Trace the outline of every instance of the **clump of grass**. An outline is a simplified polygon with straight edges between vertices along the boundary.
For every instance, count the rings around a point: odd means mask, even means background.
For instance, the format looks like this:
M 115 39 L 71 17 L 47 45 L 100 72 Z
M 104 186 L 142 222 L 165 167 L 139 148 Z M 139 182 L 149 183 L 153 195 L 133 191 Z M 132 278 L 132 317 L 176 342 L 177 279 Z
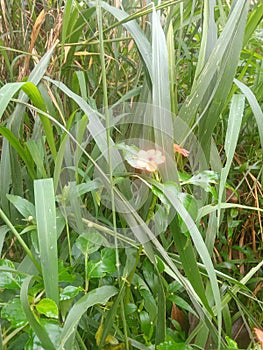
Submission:
M 137 1 L 132 4 L 86 3 L 70 0 L 65 3 L 52 1 L 40 3 L 14 1 L 13 7 L 5 1 L 1 2 L 1 65 L 0 114 L 1 120 L 0 201 L 1 205 L 0 268 L 2 348 L 10 349 L 40 346 L 47 349 L 122 349 L 215 348 L 257 348 L 252 328 L 260 329 L 262 321 L 261 287 L 262 209 L 262 160 L 261 61 L 262 4 L 245 1 L 204 1 L 203 6 L 197 1 L 169 1 L 155 5 Z M 239 324 L 243 337 L 238 335 Z

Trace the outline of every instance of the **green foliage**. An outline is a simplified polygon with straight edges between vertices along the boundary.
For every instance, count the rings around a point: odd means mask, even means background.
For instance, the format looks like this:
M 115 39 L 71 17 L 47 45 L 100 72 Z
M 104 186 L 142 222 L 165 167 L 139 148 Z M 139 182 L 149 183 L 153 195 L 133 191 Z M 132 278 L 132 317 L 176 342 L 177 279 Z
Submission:
M 156 2 L 147 4 L 143 2 L 71 1 L 3 1 L 0 6 L 0 81 L 0 275 L 1 349 L 13 350 L 20 349 L 160 349 L 257 349 L 253 328 L 261 329 L 262 321 L 262 258 L 262 152 L 263 146 L 262 101 L 262 29 L 263 6 L 257 1 L 195 0 Z M 240 321 L 242 330 L 240 335 L 236 328 Z

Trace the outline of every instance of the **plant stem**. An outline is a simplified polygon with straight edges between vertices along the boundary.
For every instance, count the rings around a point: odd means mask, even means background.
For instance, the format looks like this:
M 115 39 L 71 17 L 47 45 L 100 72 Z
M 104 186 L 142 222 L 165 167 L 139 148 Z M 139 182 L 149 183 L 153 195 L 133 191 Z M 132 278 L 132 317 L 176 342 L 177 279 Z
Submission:
M 96 0 L 97 19 L 99 35 L 100 49 L 100 56 L 102 71 L 103 98 L 104 104 L 105 117 L 106 125 L 106 133 L 108 150 L 109 181 L 110 179 L 110 190 L 111 206 L 113 221 L 114 239 L 114 243 L 116 255 L 116 266 L 119 286 L 121 286 L 120 267 L 118 245 L 117 222 L 116 217 L 115 196 L 114 192 L 113 173 L 111 152 L 110 145 L 111 147 L 110 139 L 111 141 L 110 128 L 110 118 L 108 102 L 107 87 L 107 81 L 105 63 L 104 41 L 103 34 L 103 26 L 102 15 L 101 0 Z M 125 346 L 127 350 L 129 350 L 129 346 L 127 330 L 123 300 L 122 299 L 121 304 L 121 313 L 122 317 L 125 340 Z
M 5 214 L 1 208 L 0 209 L 0 216 L 4 221 L 9 228 L 10 228 L 10 230 L 14 235 L 24 250 L 25 252 L 29 257 L 39 272 L 41 273 L 41 268 L 39 264 L 32 253 L 27 245 L 21 237 L 17 230 L 15 228 Z

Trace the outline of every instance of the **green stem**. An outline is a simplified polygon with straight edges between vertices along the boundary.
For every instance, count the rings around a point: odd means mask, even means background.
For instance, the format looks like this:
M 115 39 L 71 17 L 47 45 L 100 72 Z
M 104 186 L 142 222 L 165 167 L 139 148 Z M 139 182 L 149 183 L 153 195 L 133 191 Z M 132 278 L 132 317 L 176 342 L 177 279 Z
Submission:
M 21 237 L 17 230 L 15 228 L 0 207 L 0 216 L 6 224 L 10 229 L 10 230 L 14 235 L 17 239 L 20 244 L 35 266 L 40 273 L 41 273 L 41 268 L 39 264 L 32 253 L 27 245 Z
M 106 129 L 106 133 L 108 150 L 108 154 L 109 176 L 110 184 L 111 206 L 113 217 L 113 228 L 115 233 L 115 238 L 116 260 L 116 266 L 119 274 L 119 265 L 120 267 L 119 260 L 118 252 L 117 235 L 116 213 L 115 202 L 114 189 L 112 165 L 112 160 L 110 146 L 110 119 L 108 102 L 107 85 L 106 73 L 105 62 L 104 41 L 103 34 L 102 15 L 101 6 L 101 0 L 97 0 L 96 3 L 98 23 L 99 36 L 100 48 L 100 56 L 102 71 L 103 98 L 105 114 Z
M 110 118 L 108 102 L 107 85 L 107 78 L 105 64 L 104 40 L 103 35 L 102 9 L 101 4 L 101 0 L 96 0 L 97 17 L 100 47 L 100 56 L 102 71 L 103 98 L 104 104 L 105 116 L 106 128 L 106 132 L 108 151 L 109 178 L 110 182 L 110 189 L 111 205 L 113 220 L 114 239 L 114 243 L 116 255 L 116 264 L 119 286 L 121 286 L 120 267 L 119 255 L 118 246 L 118 238 L 117 227 L 116 212 L 115 199 L 113 177 L 113 171 L 110 144 L 111 137 L 110 132 Z M 123 300 L 122 299 L 121 306 L 121 313 L 123 320 L 123 325 L 125 340 L 125 345 L 127 350 L 129 350 L 129 346 L 127 330 Z
M 85 293 L 89 292 L 88 291 L 89 286 L 88 271 L 88 254 L 86 251 L 85 256 Z

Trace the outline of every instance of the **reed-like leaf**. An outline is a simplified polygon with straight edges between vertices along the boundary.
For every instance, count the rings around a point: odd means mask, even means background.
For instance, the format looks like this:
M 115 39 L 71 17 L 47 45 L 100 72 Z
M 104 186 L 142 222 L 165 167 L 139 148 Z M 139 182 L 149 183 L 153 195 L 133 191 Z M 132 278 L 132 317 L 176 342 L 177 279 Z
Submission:
M 96 142 L 96 144 L 107 161 L 108 161 L 108 154 L 104 151 L 107 150 L 107 143 L 106 130 L 101 121 L 100 120 L 100 114 L 92 109 L 87 102 L 83 100 L 80 96 L 71 91 L 66 85 L 60 82 L 51 79 L 47 77 L 44 78 L 50 82 L 57 87 L 76 102 L 82 110 L 88 117 L 89 122 L 87 128 Z M 110 143 L 110 147 L 112 155 L 113 168 L 119 167 L 119 168 L 124 170 L 121 157 L 117 149 L 113 147 L 115 142 L 111 139 Z
M 3 86 L 0 90 L 0 118 L 1 120 L 2 116 L 6 109 L 11 99 L 16 92 L 18 92 L 25 83 L 21 82 L 23 83 L 8 83 Z
M 23 85 L 22 89 L 23 89 L 36 107 L 44 112 L 47 112 L 45 102 L 40 93 L 38 89 L 33 83 L 29 82 L 27 84 Z M 41 120 L 45 134 L 48 143 L 51 151 L 51 153 L 54 159 L 56 158 L 56 152 L 55 141 L 53 133 L 53 130 L 49 119 L 44 116 L 40 113 L 39 112 L 39 117 Z
M 238 63 L 243 41 L 245 26 L 248 10 L 248 1 L 244 0 L 236 3 L 233 8 L 228 21 L 210 57 L 212 57 L 218 47 L 217 45 L 221 40 L 223 36 L 227 33 L 229 42 L 224 52 L 221 63 L 215 56 L 214 64 L 218 66 L 218 70 L 214 75 L 215 82 L 211 82 L 213 85 L 214 97 L 210 104 L 210 102 L 213 92 L 208 94 L 203 102 L 204 106 L 210 105 L 202 118 L 201 118 L 199 126 L 199 141 L 203 150 L 208 160 L 210 157 L 210 151 L 211 137 L 220 115 L 225 104 L 232 85 Z M 232 22 L 233 28 L 227 26 Z M 236 14 L 236 18 L 232 18 L 233 14 Z
M 22 174 L 18 157 L 15 151 L 10 150 L 8 140 L 4 138 L 1 151 L 0 178 L 0 197 L 2 206 L 6 213 L 10 214 L 7 200 L 4 194 L 9 193 L 10 187 L 12 187 L 15 193 L 22 196 L 23 186 Z M 22 102 L 28 102 L 28 97 L 22 90 L 19 94 L 18 99 L 21 103 L 16 105 L 14 111 L 8 120 L 7 127 L 13 133 L 15 137 L 19 137 L 20 131 L 24 116 L 25 107 Z M 27 80 L 37 86 L 46 71 L 49 62 L 57 43 L 42 57 L 42 58 L 32 71 Z M 0 94 L 0 118 L 13 95 L 23 86 L 29 83 L 14 83 L 6 88 L 4 87 L 2 91 L 3 95 Z M 32 171 L 30 176 L 34 178 Z M 2 98 L 3 96 L 3 105 L 2 102 Z
M 225 143 L 224 145 L 226 158 L 226 162 L 224 166 L 221 171 L 219 187 L 218 202 L 218 211 L 217 220 L 218 228 L 219 230 L 220 218 L 220 207 L 222 200 L 223 194 L 227 181 L 227 177 L 229 173 L 232 163 L 234 155 L 235 150 L 237 145 L 242 120 L 245 104 L 245 100 L 244 95 L 234 95 L 232 99 L 228 121 L 228 125 L 226 133 Z
M 8 194 L 6 195 L 8 199 L 16 208 L 23 216 L 23 217 L 27 219 L 31 216 L 34 218 L 35 218 L 35 208 L 33 204 L 27 200 L 21 197 L 14 195 Z
M 58 284 L 58 263 L 57 240 L 55 199 L 52 179 L 42 179 L 40 180 L 35 180 L 34 183 L 35 205 L 38 239 L 40 254 L 40 259 L 43 278 L 46 295 L 46 297 L 55 301 L 58 306 L 59 301 Z
M 0 133 L 10 144 L 18 154 L 21 157 L 25 163 L 28 170 L 28 172 L 31 178 L 34 179 L 36 175 L 35 174 L 35 170 L 33 164 L 33 160 L 30 154 L 27 149 L 24 148 L 19 141 L 9 129 L 5 127 L 0 126 Z
M 209 160 L 211 138 L 211 134 L 213 130 L 224 105 L 226 99 L 233 82 L 234 75 L 236 69 L 243 40 L 244 29 L 248 8 L 248 0 L 240 0 L 234 4 L 226 24 L 205 65 L 193 85 L 191 93 L 187 98 L 179 112 L 179 117 L 183 119 L 187 124 L 192 125 L 199 109 L 198 123 L 199 121 L 199 132 L 201 144 Z M 201 103 L 205 108 L 200 110 Z M 213 88 L 211 93 L 211 84 L 213 84 Z M 187 135 L 182 135 L 182 140 Z M 209 89 L 210 94 L 206 94 Z
M 157 12 L 153 8 L 152 17 L 152 75 L 152 101 L 153 105 L 151 118 L 154 129 L 154 133 L 156 145 L 162 150 L 164 150 L 173 158 L 173 139 L 168 137 L 173 129 L 173 120 L 171 111 L 169 72 L 169 64 L 167 48 L 165 35 L 161 26 L 160 19 L 160 14 L 155 13 Z M 164 181 L 174 181 L 179 182 L 175 162 L 174 162 L 173 166 L 168 166 L 164 168 L 162 174 Z
M 147 38 L 135 20 L 132 20 L 128 22 L 123 24 L 126 30 L 130 33 L 134 40 L 136 44 L 144 62 L 147 68 L 149 75 L 152 76 L 152 55 L 151 46 Z M 103 1 L 102 0 L 101 5 L 104 9 L 110 13 L 121 22 L 125 19 L 129 18 L 129 16 L 126 12 L 110 5 Z
M 245 96 L 248 101 L 253 112 L 255 117 L 258 128 L 260 139 L 262 151 L 262 156 L 263 154 L 263 113 L 261 108 L 260 105 L 251 89 L 243 83 L 235 79 L 234 81 L 235 83 L 239 88 Z

